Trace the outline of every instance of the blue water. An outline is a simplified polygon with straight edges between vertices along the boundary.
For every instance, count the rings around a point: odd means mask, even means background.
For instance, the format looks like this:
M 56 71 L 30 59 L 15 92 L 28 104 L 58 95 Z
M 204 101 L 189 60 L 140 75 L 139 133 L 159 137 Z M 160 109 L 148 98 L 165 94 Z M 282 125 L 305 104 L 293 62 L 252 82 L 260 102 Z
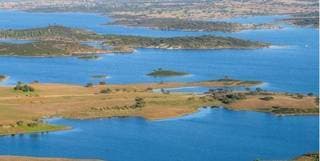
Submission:
M 36 80 L 47 83 L 59 83 L 82 84 L 93 82 L 105 81 L 105 79 L 93 79 L 93 75 L 108 75 L 107 83 L 119 83 L 117 84 L 169 81 L 186 81 L 184 82 L 219 79 L 227 75 L 236 79 L 265 81 L 262 88 L 275 91 L 301 92 L 305 93 L 310 92 L 318 93 L 319 86 L 318 82 L 319 70 L 318 29 L 297 28 L 286 24 L 282 30 L 266 30 L 246 31 L 235 33 L 218 33 L 171 31 L 164 31 L 141 28 L 134 28 L 119 26 L 108 26 L 102 25 L 112 20 L 106 17 L 93 14 L 75 13 L 28 13 L 17 11 L 0 11 L 0 29 L 19 29 L 35 27 L 42 27 L 53 24 L 85 28 L 99 33 L 170 37 L 175 36 L 214 34 L 268 42 L 274 44 L 271 48 L 252 50 L 176 50 L 138 49 L 134 54 L 126 55 L 102 55 L 102 59 L 96 60 L 84 60 L 73 57 L 63 57 L 45 58 L 4 56 L 0 57 L 0 73 L 10 77 L 0 85 L 14 85 L 17 81 L 30 82 Z M 153 122 L 138 118 L 118 118 L 81 121 L 58 119 L 49 122 L 72 126 L 74 130 L 44 134 L 35 134 L 0 138 L 0 154 L 11 155 L 25 155 L 51 157 L 67 157 L 107 159 L 111 161 L 121 161 L 125 160 L 140 161 L 203 161 L 207 160 L 240 161 L 247 161 L 257 159 L 290 159 L 296 156 L 307 152 L 318 151 L 318 116 L 298 116 L 278 117 L 264 113 L 231 111 L 223 109 L 205 109 L 196 114 L 184 117 Z M 149 77 L 145 75 L 156 68 L 162 68 L 187 72 L 192 74 L 184 77 L 158 78 Z M 254 20 L 260 23 L 272 21 L 272 17 L 228 20 L 244 23 Z M 203 87 L 184 89 L 174 89 L 178 91 L 192 91 L 203 92 L 209 88 Z
M 319 31 L 315 29 L 305 28 L 296 28 L 291 26 L 278 30 L 266 30 L 246 31 L 235 33 L 209 33 L 267 42 L 271 42 L 274 46 L 268 49 L 246 50 L 170 50 L 148 49 L 139 49 L 134 54 L 128 55 L 104 55 L 102 60 L 91 61 L 78 59 L 73 57 L 38 58 L 18 57 L 0 57 L 0 73 L 11 77 L 1 85 L 10 85 L 14 84 L 18 81 L 28 82 L 36 80 L 42 82 L 61 83 L 84 84 L 90 82 L 97 82 L 101 80 L 92 79 L 92 75 L 104 74 L 111 77 L 106 81 L 113 83 L 135 83 L 161 81 L 196 81 L 218 79 L 226 75 L 237 79 L 252 80 L 260 80 L 268 84 L 264 87 L 269 90 L 277 91 L 300 92 L 305 93 L 309 92 L 318 93 L 318 70 L 319 56 L 318 45 L 319 41 L 317 36 Z M 203 32 L 164 31 L 141 28 L 133 28 L 114 26 L 108 26 L 102 25 L 111 20 L 106 17 L 93 14 L 75 13 L 30 13 L 15 11 L 0 11 L 0 28 L 5 29 L 10 28 L 21 29 L 19 28 L 42 27 L 51 24 L 58 24 L 73 27 L 81 27 L 101 33 L 125 34 L 155 36 L 175 36 L 208 34 Z M 164 68 L 174 70 L 189 72 L 192 76 L 182 77 L 177 77 L 162 79 L 156 79 L 145 75 L 156 68 Z M 267 17 L 264 21 L 270 21 L 271 17 Z M 274 19 L 279 18 L 275 15 Z M 15 67 L 12 67 L 13 62 Z
M 72 131 L 57 132 L 46 134 L 34 134 L 0 138 L 0 154 L 6 154 L 59 157 L 86 158 L 91 158 L 106 159 L 110 161 L 123 161 L 127 160 L 136 161 L 210 161 L 214 160 L 221 161 L 253 161 L 254 159 L 275 160 L 283 160 L 290 159 L 307 152 L 317 151 L 319 142 L 317 117 L 303 116 L 278 117 L 270 114 L 251 112 L 240 112 L 223 109 L 203 109 L 199 113 L 177 119 L 171 119 L 159 121 L 149 121 L 139 118 L 119 118 L 81 121 L 77 120 L 66 120 L 60 119 L 52 121 L 54 123 L 68 125 L 74 127 Z

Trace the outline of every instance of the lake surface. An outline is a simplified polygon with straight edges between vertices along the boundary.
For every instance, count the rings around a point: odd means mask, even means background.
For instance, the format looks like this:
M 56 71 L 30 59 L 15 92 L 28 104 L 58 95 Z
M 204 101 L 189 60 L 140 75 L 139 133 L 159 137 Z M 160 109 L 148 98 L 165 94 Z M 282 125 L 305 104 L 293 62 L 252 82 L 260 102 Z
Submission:
M 57 24 L 72 27 L 79 27 L 102 33 L 123 34 L 153 36 L 178 36 L 211 34 L 215 34 L 235 37 L 259 41 L 271 42 L 275 45 L 269 49 L 246 50 L 171 50 L 149 49 L 139 49 L 134 54 L 128 55 L 103 55 L 101 60 L 81 60 L 74 57 L 37 58 L 23 57 L 0 57 L 0 73 L 11 77 L 6 82 L 2 82 L 2 85 L 14 85 L 17 81 L 30 82 L 36 80 L 41 82 L 60 83 L 85 84 L 89 82 L 106 81 L 94 79 L 91 76 L 103 74 L 109 76 L 108 83 L 136 83 L 160 81 L 195 81 L 219 79 L 227 75 L 235 79 L 254 80 L 260 80 L 265 82 L 265 89 L 276 91 L 301 92 L 305 93 L 309 92 L 318 93 L 318 60 L 318 46 L 319 41 L 317 35 L 319 31 L 315 29 L 307 28 L 284 27 L 282 30 L 266 30 L 246 31 L 235 33 L 216 33 L 194 32 L 172 31 L 164 31 L 141 28 L 134 28 L 119 26 L 108 26 L 102 25 L 112 20 L 103 16 L 93 14 L 75 13 L 30 13 L 15 11 L 0 11 L 0 28 L 5 29 L 9 28 L 18 29 L 36 27 L 43 27 L 52 24 Z M 159 80 L 145 75 L 156 68 L 161 68 L 189 72 L 192 76 L 167 78 Z M 259 23 L 265 21 L 270 22 L 270 16 L 264 17 L 259 18 Z M 275 15 L 274 19 L 280 18 Z
M 110 26 L 102 25 L 112 20 L 103 16 L 93 14 L 75 13 L 28 13 L 16 11 L 0 11 L 0 29 L 20 29 L 36 27 L 44 27 L 50 24 L 55 24 L 83 28 L 105 34 L 122 34 L 169 37 L 176 36 L 191 36 L 207 34 L 213 34 L 269 42 L 273 44 L 271 48 L 252 50 L 178 50 L 138 49 L 135 53 L 128 55 L 118 55 L 110 54 L 102 55 L 102 59 L 96 60 L 84 60 L 73 57 L 65 57 L 43 58 L 4 56 L 0 57 L 0 73 L 11 77 L 0 85 L 14 85 L 17 81 L 30 82 L 36 80 L 47 83 L 59 83 L 82 84 L 103 81 L 120 84 L 168 81 L 182 81 L 186 82 L 219 79 L 227 75 L 236 79 L 265 81 L 261 88 L 277 91 L 300 92 L 304 93 L 311 92 L 318 93 L 319 86 L 318 82 L 319 70 L 318 29 L 300 28 L 286 25 L 280 30 L 266 30 L 246 31 L 235 33 L 167 31 L 154 30 L 145 28 L 133 28 L 121 26 Z M 137 161 L 190 161 L 218 160 L 231 161 L 247 161 L 257 159 L 289 159 L 307 152 L 318 151 L 318 121 L 319 117 L 314 116 L 278 117 L 264 113 L 232 111 L 221 109 L 203 109 L 199 113 L 181 118 L 153 122 L 138 118 L 120 118 L 80 121 L 57 119 L 49 122 L 75 127 L 72 131 L 57 132 L 46 134 L 35 134 L 0 138 L 0 154 L 23 155 L 55 157 L 98 158 L 113 161 L 122 161 L 126 160 Z M 145 75 L 156 68 L 161 68 L 187 72 L 192 74 L 184 77 L 158 78 L 149 77 Z M 256 21 L 260 23 L 273 21 L 271 16 L 246 19 L 236 19 L 228 21 L 243 22 Z M 173 89 L 177 91 L 191 91 L 202 92 L 208 89 L 204 87 L 195 87 L 186 89 Z M 94 79 L 94 75 L 108 75 L 103 79 Z
M 252 161 L 256 159 L 275 160 L 291 159 L 298 155 L 308 152 L 317 151 L 319 142 L 317 117 L 303 116 L 297 116 L 279 117 L 272 115 L 263 113 L 230 111 L 222 108 L 217 109 L 202 109 L 198 113 L 176 119 L 171 119 L 159 121 L 148 121 L 141 118 L 118 118 L 81 121 L 57 119 L 49 122 L 67 125 L 74 127 L 72 131 L 57 132 L 46 134 L 36 134 L 4 137 L 0 138 L 0 154 L 6 154 L 59 157 L 92 158 L 106 159 L 112 161 L 123 161 L 127 160 L 134 161 L 210 161 L 214 160 L 221 161 Z

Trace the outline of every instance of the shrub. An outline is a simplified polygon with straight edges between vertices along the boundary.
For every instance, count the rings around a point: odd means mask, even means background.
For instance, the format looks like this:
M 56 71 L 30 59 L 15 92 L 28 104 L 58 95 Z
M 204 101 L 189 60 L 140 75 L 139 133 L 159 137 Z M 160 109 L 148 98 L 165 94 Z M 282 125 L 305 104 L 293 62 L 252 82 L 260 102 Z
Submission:
M 99 85 L 106 85 L 106 82 L 101 81 L 100 83 L 99 81 Z
M 21 121 L 17 121 L 16 123 L 18 126 L 22 126 L 24 123 L 24 122 L 20 120 Z
M 36 122 L 30 122 L 32 123 L 28 123 L 27 126 L 30 127 L 34 127 L 38 126 L 38 123 Z
M 134 107 L 137 108 L 141 108 L 145 106 L 145 102 L 143 98 L 139 97 L 136 97 L 135 99 L 135 103 Z
M 257 89 L 256 87 L 256 92 L 260 93 L 261 91 L 262 93 L 263 89 L 258 87 Z
M 260 98 L 261 100 L 268 101 L 275 99 L 274 98 L 270 96 L 266 96 L 268 97 L 264 97 Z
M 319 105 L 319 97 L 316 97 L 315 100 L 316 105 Z
M 100 91 L 100 93 L 107 94 L 112 92 L 112 90 L 108 88 L 106 89 L 104 89 Z
M 310 96 L 313 96 L 313 93 L 309 93 L 306 95 Z
M 88 83 L 84 86 L 87 87 L 93 87 L 93 83 Z
M 29 92 L 33 92 L 36 90 L 34 88 L 26 84 L 21 83 L 23 82 L 18 82 L 14 88 L 14 90 L 18 91 Z
M 305 96 L 301 94 L 296 94 L 296 98 L 301 99 Z

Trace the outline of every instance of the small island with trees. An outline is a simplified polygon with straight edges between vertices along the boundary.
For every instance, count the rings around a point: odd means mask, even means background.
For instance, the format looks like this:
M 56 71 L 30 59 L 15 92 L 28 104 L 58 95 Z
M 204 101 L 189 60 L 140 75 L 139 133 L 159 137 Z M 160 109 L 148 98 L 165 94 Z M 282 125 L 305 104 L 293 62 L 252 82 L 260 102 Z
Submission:
M 154 70 L 150 73 L 146 74 L 149 76 L 156 77 L 169 77 L 182 76 L 189 75 L 189 73 L 176 71 L 163 69 L 161 68 L 157 68 L 159 69 Z

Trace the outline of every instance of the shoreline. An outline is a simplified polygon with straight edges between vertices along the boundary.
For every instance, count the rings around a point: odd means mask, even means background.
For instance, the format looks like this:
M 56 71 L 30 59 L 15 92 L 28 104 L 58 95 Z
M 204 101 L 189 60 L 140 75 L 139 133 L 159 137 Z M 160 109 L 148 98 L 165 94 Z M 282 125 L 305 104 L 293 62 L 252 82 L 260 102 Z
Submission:
M 5 161 L 101 161 L 103 160 L 95 159 L 84 159 L 68 158 L 58 158 L 40 157 L 26 156 L 10 155 L 0 155 L 0 160 Z
M 255 110 L 245 109 L 235 109 L 230 107 L 224 106 L 213 106 L 211 107 L 199 107 L 193 111 L 187 113 L 183 113 L 175 116 L 170 117 L 156 118 L 148 118 L 141 116 L 132 116 L 128 115 L 118 116 L 95 117 L 89 118 L 64 118 L 59 116 L 45 119 L 43 120 L 50 119 L 60 119 L 64 120 L 65 119 L 67 120 L 82 121 L 97 120 L 102 119 L 104 120 L 116 118 L 116 119 L 131 118 L 139 118 L 143 119 L 147 121 L 158 121 L 182 118 L 186 116 L 192 116 L 193 114 L 197 114 L 202 109 L 209 109 L 222 108 L 228 110 L 230 110 L 236 112 L 252 112 L 263 113 L 277 117 L 287 117 L 294 116 L 292 117 L 298 116 L 296 117 L 302 116 L 306 116 L 315 117 L 315 116 L 319 117 L 319 113 L 314 113 L 310 114 L 306 113 L 296 114 L 278 114 L 271 112 Z M 50 130 L 36 131 L 26 132 L 12 133 L 4 134 L 0 134 L 0 138 L 2 137 L 6 137 L 19 135 L 38 134 L 55 132 L 66 131 L 66 132 L 73 129 L 73 127 L 62 125 L 58 125 L 61 126 L 60 129 Z M 54 124 L 45 124 L 43 125 L 55 126 Z
M 12 118 L 6 114 L 0 117 L 0 135 L 23 134 L 33 132 L 41 132 L 61 130 L 68 130 L 68 127 L 54 127 L 53 125 L 41 122 L 37 126 L 27 127 L 28 122 L 34 122 L 28 118 L 36 118 L 44 121 L 48 118 L 63 117 L 61 118 L 80 120 L 105 118 L 120 117 L 140 117 L 150 121 L 180 117 L 194 113 L 204 107 L 208 107 L 213 108 L 218 106 L 234 110 L 264 112 L 279 116 L 302 115 L 317 115 L 319 109 L 315 107 L 315 96 L 310 96 L 302 95 L 301 98 L 295 98 L 301 95 L 270 92 L 257 93 L 253 91 L 249 92 L 243 91 L 222 92 L 214 91 L 199 94 L 191 93 L 176 93 L 167 92 L 165 88 L 201 86 L 218 87 L 246 87 L 260 85 L 263 82 L 255 81 L 223 80 L 184 83 L 176 82 L 159 84 L 153 83 L 114 85 L 116 84 L 98 85 L 90 87 L 85 87 L 77 85 L 55 84 L 40 84 L 36 83 L 28 84 L 36 90 L 26 95 L 22 92 L 16 92 L 12 90 L 12 86 L 0 87 L 0 104 L 4 105 L 2 108 L 10 113 L 15 111 L 22 114 L 19 120 Z M 28 129 L 28 131 L 24 131 L 19 122 L 26 122 L 22 125 Z M 232 94 L 234 100 L 224 97 Z M 160 92 L 154 92 L 153 89 L 164 89 Z M 272 100 L 262 100 L 262 98 L 267 98 L 272 96 Z M 267 105 L 264 108 L 260 107 L 261 104 Z M 63 95 L 59 91 L 65 91 Z

